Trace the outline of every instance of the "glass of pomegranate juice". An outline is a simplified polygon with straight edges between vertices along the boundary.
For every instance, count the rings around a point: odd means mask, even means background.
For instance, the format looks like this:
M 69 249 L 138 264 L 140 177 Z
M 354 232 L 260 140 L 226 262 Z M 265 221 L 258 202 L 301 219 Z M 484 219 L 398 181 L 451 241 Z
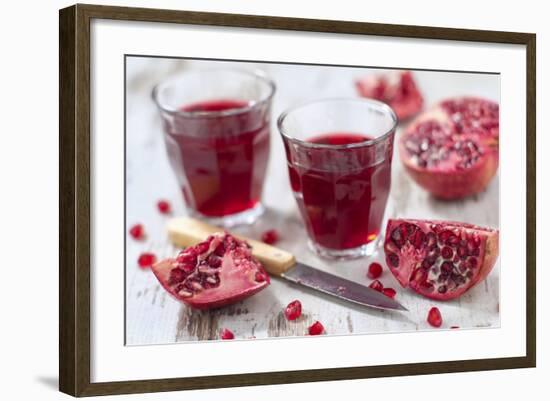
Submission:
M 160 112 L 164 128 L 164 137 L 169 161 L 175 173 L 190 213 L 213 224 L 229 227 L 240 224 L 251 224 L 262 214 L 261 194 L 268 160 L 270 144 L 270 117 L 271 103 L 275 88 L 274 83 L 260 73 L 237 70 L 190 70 L 157 85 L 153 91 L 153 98 Z
M 391 166 L 394 135 L 398 119 L 393 110 L 386 104 L 371 99 L 328 99 L 306 103 L 285 111 L 278 119 L 278 126 L 284 143 L 291 186 L 310 239 L 310 246 L 322 257 L 345 259 L 368 255 L 374 252 L 380 232 L 391 183 Z

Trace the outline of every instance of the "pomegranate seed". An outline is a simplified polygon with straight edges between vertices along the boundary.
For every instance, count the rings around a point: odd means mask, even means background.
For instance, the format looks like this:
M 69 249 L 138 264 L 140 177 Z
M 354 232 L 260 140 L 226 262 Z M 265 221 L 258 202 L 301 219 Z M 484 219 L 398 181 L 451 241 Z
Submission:
M 426 237 L 424 233 L 420 230 L 419 229 L 416 233 L 411 236 L 412 239 L 411 240 L 412 244 L 418 249 L 422 246 L 425 241 Z
M 225 328 L 221 330 L 220 334 L 220 338 L 223 340 L 229 340 L 234 339 L 234 335 L 233 332 L 226 328 Z
M 394 253 L 389 253 L 387 256 L 391 265 L 395 267 L 398 267 L 399 265 L 399 256 Z
M 157 207 L 161 214 L 169 214 L 171 211 L 171 206 L 169 202 L 165 200 L 159 200 L 157 203 Z
M 135 224 L 130 228 L 129 233 L 134 239 L 139 240 L 144 238 L 144 232 L 143 225 L 141 224 Z
M 300 301 L 298 300 L 293 300 L 295 301 L 290 302 L 285 309 L 284 312 L 286 318 L 291 321 L 296 319 L 301 316 L 302 310 L 302 306 Z
M 382 272 L 382 266 L 378 263 L 374 262 L 369 265 L 367 276 L 372 279 L 376 279 L 381 276 Z
M 267 244 L 273 244 L 279 241 L 279 235 L 276 230 L 272 229 L 264 232 L 261 237 L 262 241 Z
M 388 297 L 393 298 L 391 299 L 395 298 L 396 294 L 396 291 L 392 288 L 384 288 L 382 291 L 382 293 Z
M 384 288 L 383 284 L 378 280 L 374 280 L 369 286 L 369 288 L 373 289 L 377 291 L 382 292 L 382 291 Z
M 186 274 L 183 270 L 178 268 L 175 268 L 171 270 L 170 275 L 169 282 L 173 284 L 177 283 L 181 283 L 185 278 Z
M 308 331 L 309 335 L 319 335 L 324 333 L 324 327 L 319 321 L 315 321 L 310 327 L 309 325 Z
M 440 327 L 442 324 L 442 317 L 440 312 L 438 308 L 436 307 L 432 307 L 429 311 L 428 315 L 427 320 L 430 325 L 434 327 Z
M 450 236 L 454 234 L 451 231 L 447 230 L 440 232 L 438 237 L 440 242 L 444 244 L 445 244 Z
M 441 256 L 445 259 L 451 259 L 453 255 L 453 251 L 451 247 L 446 246 L 441 249 Z
M 219 257 L 213 254 L 212 254 L 208 256 L 207 261 L 208 265 L 211 267 L 215 268 L 219 268 L 222 264 L 222 259 Z
M 266 274 L 263 272 L 259 272 L 259 271 L 255 273 L 255 281 L 258 282 L 262 282 L 266 281 Z
M 139 267 L 143 268 L 143 269 L 151 267 L 155 262 L 156 260 L 156 256 L 152 253 L 143 253 L 139 256 L 138 261 L 138 263 Z

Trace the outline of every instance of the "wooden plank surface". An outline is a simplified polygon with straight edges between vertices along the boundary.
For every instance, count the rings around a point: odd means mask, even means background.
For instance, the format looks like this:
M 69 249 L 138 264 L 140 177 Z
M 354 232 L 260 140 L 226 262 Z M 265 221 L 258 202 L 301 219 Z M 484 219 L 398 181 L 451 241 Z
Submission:
M 170 297 L 161 287 L 151 272 L 137 268 L 137 258 L 141 252 L 152 251 L 160 258 L 173 255 L 178 251 L 168 241 L 165 226 L 169 217 L 159 214 L 155 205 L 159 198 L 169 199 L 173 208 L 173 216 L 185 214 L 185 207 L 177 184 L 166 157 L 159 118 L 150 97 L 152 86 L 163 78 L 189 68 L 204 68 L 208 62 L 138 58 L 127 58 L 127 121 L 126 160 L 127 224 L 143 223 L 148 234 L 144 241 L 127 240 L 126 287 L 126 345 L 154 344 L 217 339 L 220 328 L 230 328 L 240 339 L 304 335 L 312 321 L 321 320 L 328 334 L 397 332 L 433 329 L 425 321 L 430 306 L 438 306 L 444 318 L 443 328 L 458 326 L 462 329 L 499 327 L 499 259 L 489 278 L 459 299 L 451 302 L 430 301 L 401 288 L 386 268 L 381 279 L 385 286 L 396 288 L 399 301 L 409 309 L 409 313 L 381 311 L 358 307 L 298 287 L 277 279 L 261 293 L 235 305 L 213 311 L 194 311 Z M 268 211 L 254 226 L 236 229 L 238 233 L 257 239 L 265 229 L 277 229 L 283 236 L 278 246 L 294 253 L 299 260 L 330 272 L 367 285 L 366 270 L 372 260 L 382 261 L 383 256 L 377 253 L 373 258 L 344 262 L 320 260 L 307 248 L 305 231 L 289 187 L 282 143 L 275 126 L 275 118 L 285 108 L 298 102 L 321 97 L 356 96 L 353 84 L 353 79 L 376 71 L 367 69 L 278 65 L 237 63 L 239 68 L 261 68 L 276 81 L 278 88 L 274 100 L 270 160 L 264 191 L 264 201 Z M 461 220 L 492 227 L 499 227 L 499 180 L 497 175 L 485 192 L 469 199 L 456 202 L 441 202 L 430 197 L 412 181 L 404 171 L 396 155 L 393 165 L 391 193 L 386 216 Z M 416 77 L 429 105 L 444 97 L 471 94 L 482 96 L 499 101 L 499 76 L 489 75 L 430 72 L 416 72 Z M 295 322 L 287 322 L 282 314 L 283 307 L 296 298 L 303 303 L 303 316 Z

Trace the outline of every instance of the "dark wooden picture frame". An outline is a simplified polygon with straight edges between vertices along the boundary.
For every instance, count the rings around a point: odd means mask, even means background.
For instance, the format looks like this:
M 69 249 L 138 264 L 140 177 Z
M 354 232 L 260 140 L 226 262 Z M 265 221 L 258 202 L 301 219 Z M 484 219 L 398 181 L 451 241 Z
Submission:
M 534 367 L 536 363 L 536 147 L 536 34 L 351 22 L 214 13 L 84 5 L 76 5 L 60 10 L 59 18 L 60 36 L 60 67 L 59 76 L 60 88 L 59 119 L 60 123 L 59 216 L 60 234 L 59 239 L 60 265 L 59 386 L 61 391 L 74 396 L 85 396 L 274 384 L 472 371 Z M 341 368 L 165 379 L 90 383 L 90 173 L 90 23 L 93 18 L 102 19 L 169 23 L 335 33 L 512 44 L 526 45 L 527 97 L 526 141 L 527 151 L 526 279 L 526 356 L 517 357 Z

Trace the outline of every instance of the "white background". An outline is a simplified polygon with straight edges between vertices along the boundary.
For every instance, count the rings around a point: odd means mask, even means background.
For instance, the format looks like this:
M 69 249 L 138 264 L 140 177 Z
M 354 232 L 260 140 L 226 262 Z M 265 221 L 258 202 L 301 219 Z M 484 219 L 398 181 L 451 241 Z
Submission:
M 55 392 L 57 369 L 57 82 L 57 9 L 70 3 L 61 1 L 23 2 L 13 10 L 4 10 L 2 25 L 2 72 L 1 76 L 2 104 L 0 160 L 2 175 L 1 227 L 4 279 L 2 283 L 2 327 L 0 331 L 1 363 L 4 370 L 2 391 L 11 399 L 31 398 L 54 399 L 65 397 Z M 538 35 L 538 138 L 539 149 L 548 148 L 548 120 L 543 120 L 543 111 L 550 106 L 547 93 L 543 93 L 542 87 L 548 88 L 548 52 L 550 33 L 542 7 L 543 2 L 526 1 L 514 8 L 496 2 L 492 4 L 463 1 L 451 9 L 433 1 L 430 6 L 413 2 L 392 2 L 392 6 L 368 7 L 361 2 L 333 3 L 283 1 L 255 3 L 243 1 L 219 2 L 203 0 L 199 1 L 155 1 L 154 6 L 159 7 L 339 19 L 519 31 L 535 31 Z M 399 378 L 194 392 L 185 393 L 186 399 L 279 399 L 283 397 L 333 399 L 343 393 L 372 397 L 390 397 L 425 398 L 426 391 L 445 394 L 445 398 L 524 396 L 535 392 L 537 387 L 550 372 L 548 347 L 542 340 L 549 318 L 545 310 L 550 296 L 541 294 L 545 276 L 543 262 L 539 260 L 539 316 L 538 369 Z M 547 190 L 539 179 L 539 239 L 543 234 L 543 224 L 549 223 L 543 206 L 547 203 Z M 183 394 L 167 394 L 123 397 L 141 399 L 181 399 Z M 549 167 L 547 162 L 540 156 L 539 177 Z M 153 5 L 143 1 L 121 2 L 117 4 L 144 6 Z M 539 255 L 544 250 L 539 244 Z

